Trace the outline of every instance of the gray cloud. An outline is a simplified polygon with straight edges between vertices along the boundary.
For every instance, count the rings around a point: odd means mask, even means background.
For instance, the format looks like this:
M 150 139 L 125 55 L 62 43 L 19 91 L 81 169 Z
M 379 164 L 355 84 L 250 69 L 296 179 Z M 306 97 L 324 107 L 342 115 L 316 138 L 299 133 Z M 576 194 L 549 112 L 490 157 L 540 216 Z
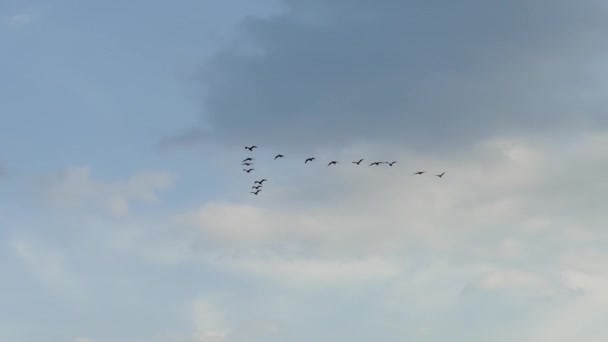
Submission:
M 465 147 L 490 136 L 552 132 L 570 133 L 606 124 L 608 120 L 601 111 L 606 98 L 597 91 L 603 79 L 601 65 L 607 51 L 600 42 L 607 32 L 606 8 L 593 1 L 578 2 L 541 0 L 508 2 L 471 0 L 455 2 L 446 0 L 428 1 L 359 0 L 355 1 L 307 1 L 285 0 L 286 12 L 276 17 L 249 19 L 242 23 L 242 41 L 227 47 L 204 64 L 200 75 L 204 86 L 204 116 L 215 130 L 204 138 L 231 144 L 247 144 L 251 142 L 290 151 L 314 149 L 363 142 L 391 142 L 429 150 Z

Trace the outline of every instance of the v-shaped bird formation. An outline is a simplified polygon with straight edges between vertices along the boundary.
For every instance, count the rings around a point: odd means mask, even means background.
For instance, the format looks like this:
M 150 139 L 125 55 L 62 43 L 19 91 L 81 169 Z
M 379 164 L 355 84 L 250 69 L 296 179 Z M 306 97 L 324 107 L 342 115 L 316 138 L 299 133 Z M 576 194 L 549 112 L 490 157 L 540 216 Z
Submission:
M 248 174 L 255 170 L 255 168 L 251 167 L 254 163 L 255 159 L 251 157 L 248 157 L 242 160 L 242 165 L 250 168 L 243 168 L 243 171 Z M 251 194 L 258 195 L 262 191 L 263 183 L 267 181 L 264 177 L 263 179 L 254 181 L 254 185 L 250 188 L 254 191 L 250 191 Z M 374 161 L 369 164 L 369 166 L 379 166 L 385 164 L 392 168 L 398 161 Z M 313 163 L 318 160 L 314 157 L 309 157 L 304 159 L 304 164 Z M 335 160 L 331 160 L 326 166 L 336 166 L 341 163 Z M 250 146 L 245 146 L 245 149 L 251 152 L 258 147 L 255 145 Z M 352 161 L 352 164 L 359 166 L 365 159 L 362 158 L 356 161 Z M 274 160 L 280 159 L 284 159 L 285 155 L 281 154 L 277 154 L 274 158 Z M 441 178 L 447 173 L 444 170 L 442 173 L 433 175 L 436 177 Z M 422 175 L 428 172 L 426 171 L 418 171 L 412 174 L 416 175 Z

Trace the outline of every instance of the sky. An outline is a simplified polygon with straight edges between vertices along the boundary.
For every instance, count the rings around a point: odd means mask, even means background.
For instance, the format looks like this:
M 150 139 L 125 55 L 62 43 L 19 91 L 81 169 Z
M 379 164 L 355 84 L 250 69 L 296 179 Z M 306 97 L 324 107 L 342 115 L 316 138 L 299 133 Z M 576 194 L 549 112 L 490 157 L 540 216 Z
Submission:
M 608 47 L 608 5 L 605 1 L 383 0 L 145 1 L 7 0 L 0 2 L 0 308 L 0 342 L 166 342 L 451 341 L 596 342 L 608 340 L 608 327 L 603 323 L 608 311 L 608 177 Z M 241 159 L 255 157 L 252 173 L 243 173 Z M 267 179 L 258 195 L 250 194 L 254 180 Z M 393 165 L 367 166 L 374 161 L 398 161 Z M 242 147 L 258 145 L 251 153 Z

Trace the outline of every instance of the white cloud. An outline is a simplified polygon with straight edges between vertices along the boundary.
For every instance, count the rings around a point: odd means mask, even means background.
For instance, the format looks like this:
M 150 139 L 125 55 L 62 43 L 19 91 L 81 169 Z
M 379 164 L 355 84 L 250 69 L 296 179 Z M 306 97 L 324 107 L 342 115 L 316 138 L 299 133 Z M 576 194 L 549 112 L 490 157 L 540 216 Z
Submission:
M 554 336 L 547 332 L 549 325 L 569 318 L 568 307 L 579 311 L 590 305 L 591 312 L 584 316 L 595 320 L 606 307 L 602 255 L 580 254 L 585 247 L 607 241 L 602 229 L 607 221 L 603 210 L 592 205 L 603 198 L 601 174 L 574 177 L 583 169 L 598 169 L 608 161 L 594 149 L 603 149 L 594 137 L 555 147 L 533 140 L 492 141 L 473 149 L 467 157 L 437 160 L 406 151 L 396 154 L 400 165 L 392 168 L 348 167 L 329 169 L 323 165 L 281 174 L 269 173 L 263 196 L 247 200 L 210 202 L 170 217 L 140 217 L 125 210 L 123 219 L 112 223 L 112 230 L 94 229 L 111 235 L 112 247 L 162 265 L 191 262 L 265 289 L 251 294 L 256 303 L 265 303 L 259 310 L 264 319 L 281 321 L 280 310 L 291 310 L 293 323 L 314 317 L 308 310 L 338 309 L 343 304 L 330 298 L 351 293 L 371 307 L 368 314 L 377 316 L 416 317 L 409 333 L 394 326 L 384 331 L 382 337 L 408 336 L 423 340 L 439 326 L 454 327 L 454 316 L 464 320 L 472 311 L 494 306 L 498 315 L 509 315 L 512 308 L 530 311 L 531 316 L 511 324 L 512 335 L 524 340 L 543 342 Z M 222 299 L 204 297 L 192 303 L 193 331 L 160 341 L 231 341 L 246 335 L 236 298 Z M 69 203 L 95 198 L 92 204 L 107 203 L 117 197 L 152 202 L 157 200 L 154 186 L 163 182 L 142 176 L 138 182 L 100 182 L 81 170 L 63 178 L 53 194 Z M 276 329 L 260 329 L 260 340 L 284 337 L 295 329 L 291 323 Z M 562 326 L 564 336 L 574 336 L 590 326 L 579 323 Z M 337 151 L 334 158 L 349 161 L 352 151 Z M 411 174 L 420 167 L 429 170 L 431 174 L 420 177 Z M 431 175 L 435 171 L 448 170 L 443 180 Z M 369 328 L 378 323 L 369 317 L 369 322 Z M 111 225 L 102 219 L 99 227 Z M 312 297 L 320 304 L 310 304 Z M 588 157 L 580 157 L 583 149 Z M 366 153 L 373 156 L 371 147 Z
M 177 222 L 195 227 L 214 249 L 244 250 L 271 248 L 295 252 L 358 256 L 365 256 L 371 253 L 389 253 L 419 246 L 442 249 L 456 246 L 461 242 L 466 243 L 477 234 L 488 235 L 515 228 L 508 241 L 503 241 L 503 253 L 518 253 L 517 236 L 531 218 L 526 215 L 527 207 L 526 196 L 535 191 L 535 184 L 543 175 L 544 151 L 521 143 L 506 143 L 484 145 L 470 157 L 462 161 L 440 162 L 412 154 L 402 154 L 399 159 L 402 166 L 382 169 L 344 167 L 336 171 L 314 169 L 308 174 L 302 172 L 293 176 L 302 178 L 291 185 L 277 180 L 262 194 L 264 198 L 247 204 L 231 203 L 209 203 L 179 218 Z M 418 177 L 411 174 L 416 169 L 410 165 L 429 165 L 431 174 Z M 431 175 L 442 170 L 449 170 L 442 180 Z M 318 179 L 322 171 L 326 174 L 320 185 Z M 519 227 L 506 227 L 514 222 Z
M 135 175 L 126 181 L 120 182 L 108 182 L 94 179 L 90 169 L 86 167 L 71 167 L 59 174 L 44 180 L 44 191 L 46 198 L 51 205 L 87 211 L 91 210 L 100 211 L 118 217 L 123 217 L 129 213 L 129 203 L 136 201 L 147 203 L 159 203 L 157 192 L 171 188 L 174 179 L 169 174 L 161 172 L 143 172 Z
M 538 274 L 514 269 L 509 269 L 505 270 L 498 270 L 489 272 L 483 275 L 471 285 L 472 287 L 484 290 L 500 290 L 504 289 L 509 290 L 514 290 L 533 291 L 543 295 L 555 295 L 557 286 L 548 279 Z

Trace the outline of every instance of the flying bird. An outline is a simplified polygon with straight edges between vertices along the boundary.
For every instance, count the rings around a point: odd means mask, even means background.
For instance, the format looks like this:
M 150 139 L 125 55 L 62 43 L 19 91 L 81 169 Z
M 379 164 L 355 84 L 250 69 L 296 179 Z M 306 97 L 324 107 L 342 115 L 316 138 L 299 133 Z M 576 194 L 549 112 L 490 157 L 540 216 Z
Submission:
M 317 159 L 313 157 L 309 158 L 308 157 L 305 161 L 305 164 L 310 161 L 312 162 L 313 161 Z
M 333 165 L 335 165 L 339 162 L 335 161 L 331 161 L 328 165 L 328 166 Z
M 274 157 L 275 161 L 277 158 L 284 158 L 284 155 L 280 154 L 279 154 Z
M 359 161 L 354 161 L 351 163 L 359 165 L 364 159 L 360 159 Z
M 253 161 L 254 159 L 249 157 L 245 159 L 241 162 L 245 163 L 243 162 Z
M 257 195 L 258 195 L 258 193 L 262 190 L 260 189 L 256 190 L 255 192 L 251 192 L 252 194 Z
M 434 175 L 440 178 L 442 178 L 445 173 L 444 171 L 443 173 L 436 175 Z
M 252 189 L 259 189 L 263 186 L 259 185 L 257 186 L 252 186 Z
M 249 166 L 253 164 L 254 163 L 245 162 L 243 163 L 242 164 L 242 165 Z
M 392 167 L 393 165 L 394 164 L 398 162 L 394 161 L 392 162 L 387 162 L 385 163 Z
M 245 146 L 245 149 L 247 149 L 251 151 L 253 151 L 254 148 L 257 148 L 257 146 L 253 145 L 250 147 Z
M 263 179 L 259 181 L 256 181 L 253 183 L 258 184 L 263 185 L 261 184 L 265 181 L 267 181 L 267 179 Z
M 252 168 L 250 169 L 244 169 L 242 170 L 246 172 L 249 173 L 254 170 L 256 170 Z
M 414 174 L 416 175 L 421 175 L 425 173 L 427 171 L 419 171 Z
M 383 162 L 374 162 L 369 165 L 370 166 L 376 165 L 377 166 L 381 164 Z

